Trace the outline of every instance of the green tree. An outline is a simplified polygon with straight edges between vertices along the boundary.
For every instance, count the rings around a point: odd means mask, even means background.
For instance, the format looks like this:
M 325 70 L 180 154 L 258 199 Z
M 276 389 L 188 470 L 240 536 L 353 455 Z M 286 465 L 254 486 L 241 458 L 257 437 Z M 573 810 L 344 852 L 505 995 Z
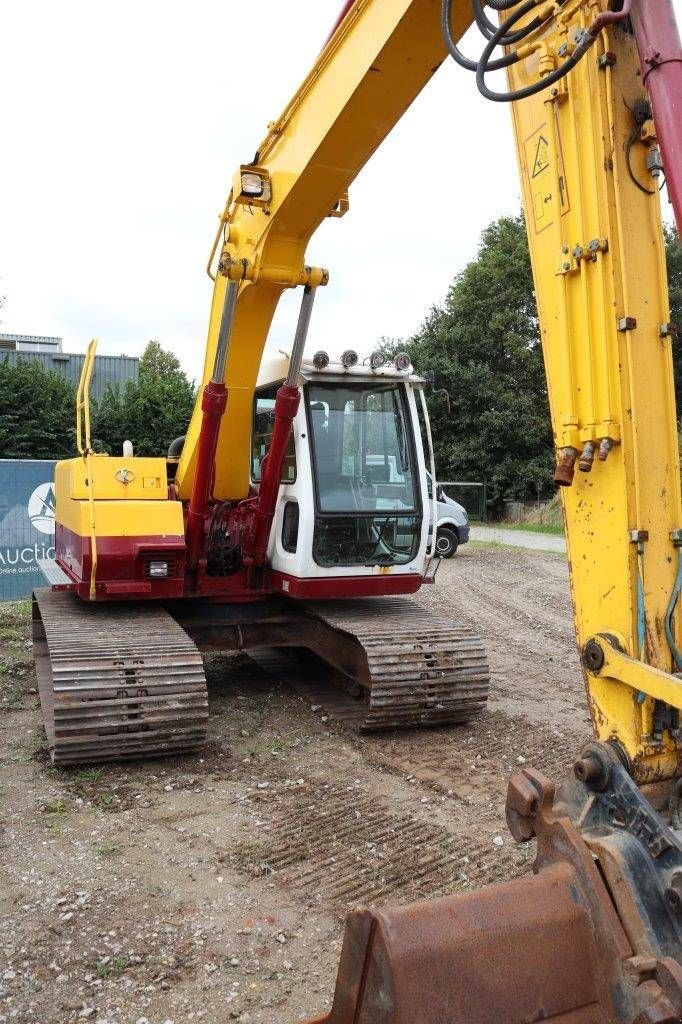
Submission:
M 451 397 L 449 413 L 442 395 L 427 395 L 439 475 L 444 479 L 487 480 L 492 512 L 500 511 L 505 498 L 531 498 L 551 495 L 554 454 L 539 336 L 538 320 L 523 216 L 499 218 L 484 230 L 477 255 L 453 281 L 443 306 L 432 309 L 420 331 L 408 343 L 390 346 L 407 348 L 419 372 L 436 371 L 436 389 L 445 388 Z
M 136 455 L 163 455 L 174 438 L 185 433 L 194 404 L 195 390 L 173 354 L 162 349 L 158 341 L 150 341 L 140 361 L 138 382 L 128 381 L 124 387 L 110 386 L 106 389 L 94 417 L 93 434 L 107 452 L 120 452 L 122 443 L 126 439 L 132 440 Z
M 61 459 L 75 454 L 75 389 L 67 379 L 56 373 L 46 371 L 40 362 L 30 359 L 19 360 L 16 365 L 10 365 L 9 360 L 0 358 L 0 458 L 13 459 Z
M 678 332 L 682 330 L 682 248 L 677 231 L 673 228 L 664 227 L 665 246 L 670 302 L 671 322 L 677 326 Z M 678 333 L 673 340 L 673 355 L 676 391 L 679 411 L 682 400 L 682 339 Z

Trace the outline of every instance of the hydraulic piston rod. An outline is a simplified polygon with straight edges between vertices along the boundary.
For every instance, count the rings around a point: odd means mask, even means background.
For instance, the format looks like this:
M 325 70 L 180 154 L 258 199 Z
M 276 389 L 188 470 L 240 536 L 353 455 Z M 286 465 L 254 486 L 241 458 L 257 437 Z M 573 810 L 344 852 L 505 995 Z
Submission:
M 212 375 L 204 390 L 202 398 L 202 421 L 194 483 L 189 506 L 186 532 L 187 570 L 195 573 L 203 546 L 204 526 L 213 484 L 215 461 L 220 425 L 227 403 L 227 390 L 224 379 L 226 362 L 236 309 L 239 284 L 234 281 L 228 281 Z
M 260 487 L 250 534 L 250 541 L 246 544 L 247 559 L 251 567 L 257 568 L 265 564 L 270 530 L 275 510 L 282 472 L 293 421 L 298 410 L 300 395 L 297 383 L 308 331 L 316 288 L 305 286 L 286 379 L 277 391 L 275 403 L 273 431 L 269 450 L 263 462 Z

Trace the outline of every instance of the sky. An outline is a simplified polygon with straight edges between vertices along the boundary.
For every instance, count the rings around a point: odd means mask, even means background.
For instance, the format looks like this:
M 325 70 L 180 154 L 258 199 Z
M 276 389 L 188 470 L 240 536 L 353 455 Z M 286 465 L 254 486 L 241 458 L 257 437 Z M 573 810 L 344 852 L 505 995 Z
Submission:
M 340 0 L 264 0 L 251 4 L 211 0 L 117 0 L 116 5 L 79 0 L 3 0 L 0 91 L 5 100 L 0 121 L 0 294 L 6 295 L 0 332 L 61 335 L 65 351 L 82 352 L 93 335 L 100 337 L 99 353 L 138 355 L 151 337 L 173 351 L 192 378 L 201 371 L 212 284 L 204 268 L 235 167 L 248 159 L 313 62 L 339 11 Z M 453 276 L 475 255 L 481 230 L 494 218 L 519 211 L 521 197 L 508 107 L 482 100 L 471 76 L 447 60 L 350 189 L 351 211 L 341 220 L 326 220 L 310 243 L 306 262 L 330 268 L 331 284 L 318 294 L 309 337 L 311 348 L 371 350 L 382 336 L 407 337 L 417 330 L 432 305 L 442 302 Z M 268 343 L 270 348 L 291 347 L 299 297 L 288 292 L 280 304 Z M 443 200 L 429 207 L 420 196 L 436 174 Z M 469 51 L 480 52 L 479 38 L 471 38 Z M 682 0 L 673 3 L 682 20 Z

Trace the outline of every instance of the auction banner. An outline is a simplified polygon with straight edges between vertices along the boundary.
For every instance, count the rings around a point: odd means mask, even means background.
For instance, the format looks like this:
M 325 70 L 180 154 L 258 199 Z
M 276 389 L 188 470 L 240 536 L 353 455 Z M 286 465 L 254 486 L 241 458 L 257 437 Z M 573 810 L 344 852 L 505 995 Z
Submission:
M 48 570 L 54 563 L 55 498 L 54 485 L 54 461 L 42 460 L 0 460 L 0 601 L 29 598 L 34 588 L 49 585 L 43 567 Z

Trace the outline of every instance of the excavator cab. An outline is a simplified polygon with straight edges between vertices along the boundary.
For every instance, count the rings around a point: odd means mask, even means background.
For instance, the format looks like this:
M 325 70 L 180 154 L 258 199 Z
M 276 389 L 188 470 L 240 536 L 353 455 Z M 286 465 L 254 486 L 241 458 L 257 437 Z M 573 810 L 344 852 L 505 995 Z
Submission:
M 365 363 L 346 366 L 340 359 L 321 366 L 303 358 L 298 384 L 302 398 L 293 425 L 282 469 L 281 484 L 268 553 L 269 564 L 288 581 L 289 593 L 303 598 L 319 592 L 320 580 L 329 581 L 328 596 L 333 596 L 335 578 L 355 579 L 380 578 L 385 582 L 390 578 L 392 593 L 411 593 L 423 581 L 431 502 L 427 491 L 426 462 L 420 431 L 417 401 L 424 382 L 408 364 L 399 370 L 392 361 L 373 368 Z M 277 382 L 270 383 L 284 368 L 275 361 L 264 366 L 253 402 L 252 481 L 255 487 L 261 481 L 261 465 L 271 445 Z

